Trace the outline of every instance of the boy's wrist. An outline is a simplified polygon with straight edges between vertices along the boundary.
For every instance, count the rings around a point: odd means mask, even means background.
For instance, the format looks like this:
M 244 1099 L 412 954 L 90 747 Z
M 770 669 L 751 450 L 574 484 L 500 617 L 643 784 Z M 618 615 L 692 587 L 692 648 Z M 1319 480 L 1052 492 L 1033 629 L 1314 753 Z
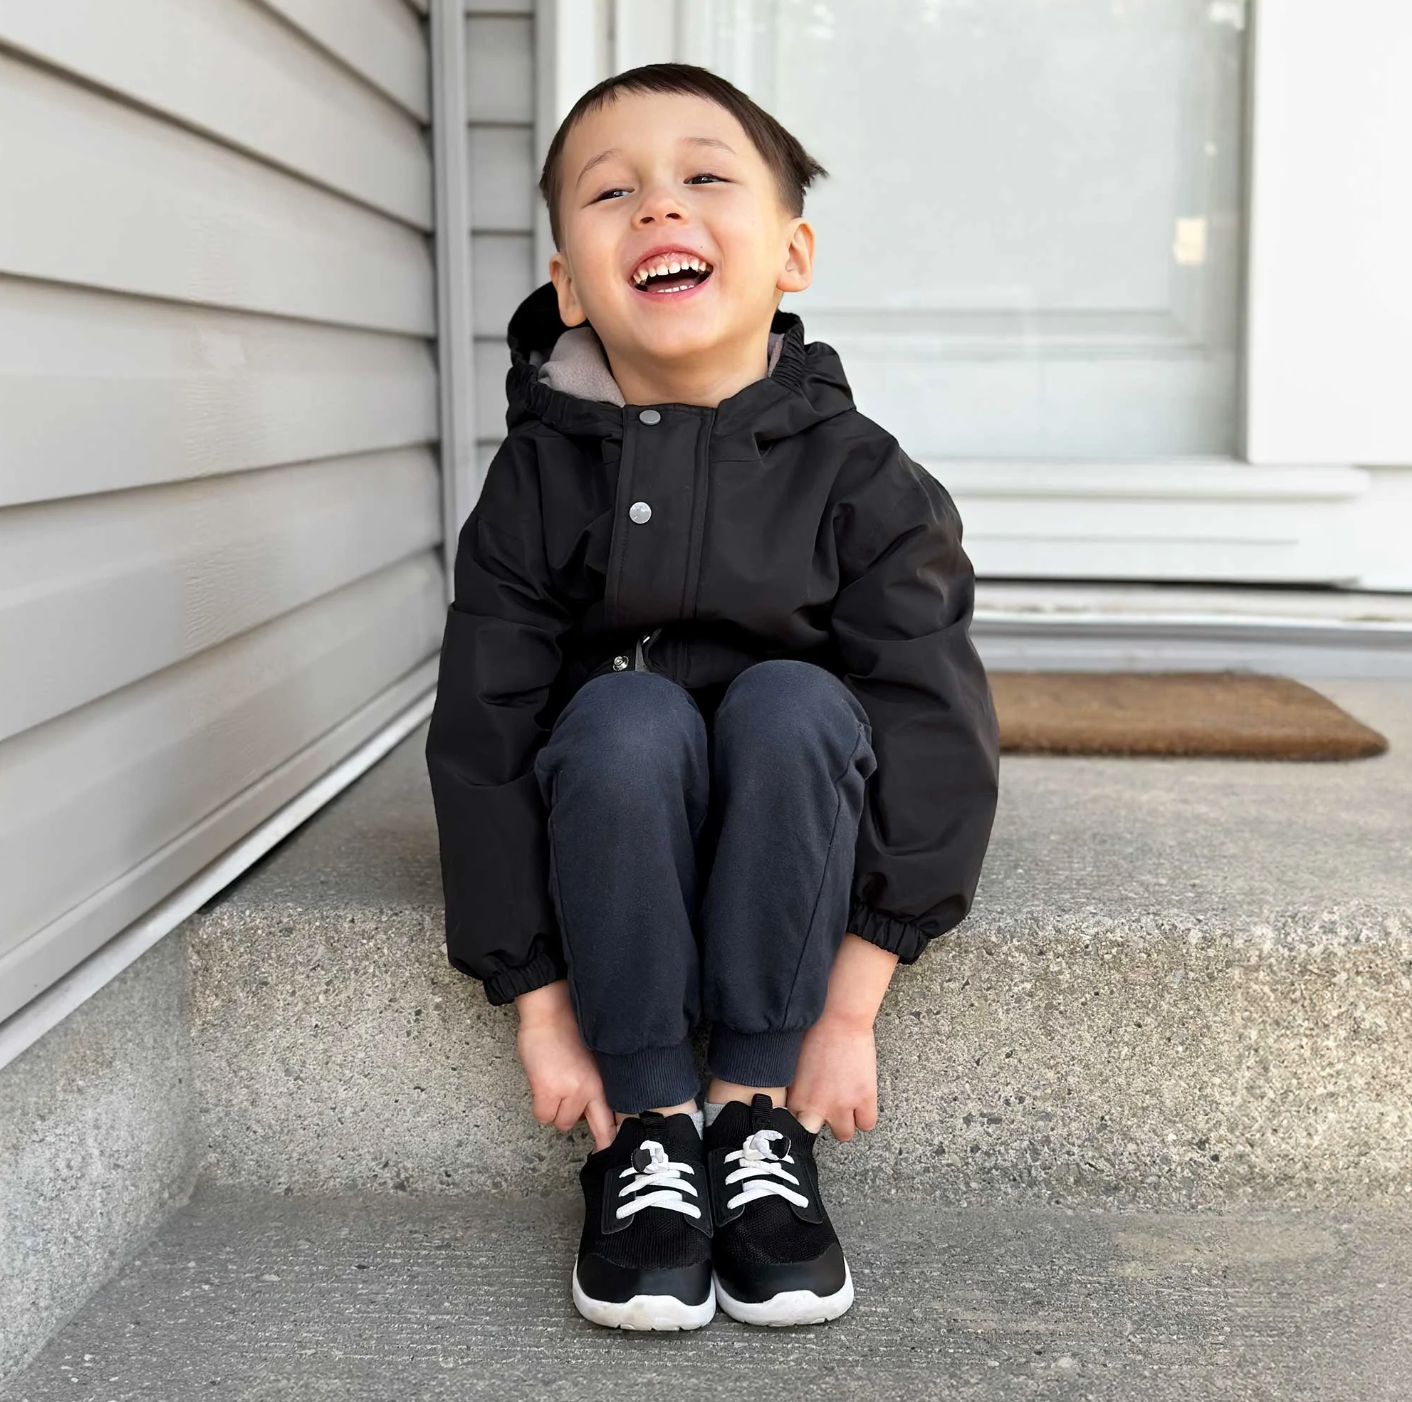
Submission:
M 844 937 L 832 969 L 822 1018 L 835 1027 L 855 1033 L 871 1031 L 898 960 L 896 956 L 849 932 Z
M 855 1006 L 842 1001 L 826 1004 L 819 1020 L 829 1026 L 839 1030 L 855 1034 L 871 1032 L 874 1027 L 877 1009 Z
M 558 1021 L 567 1016 L 573 1016 L 567 980 L 562 978 L 541 986 L 526 993 L 517 995 L 514 1000 L 521 1023 L 531 1024 Z

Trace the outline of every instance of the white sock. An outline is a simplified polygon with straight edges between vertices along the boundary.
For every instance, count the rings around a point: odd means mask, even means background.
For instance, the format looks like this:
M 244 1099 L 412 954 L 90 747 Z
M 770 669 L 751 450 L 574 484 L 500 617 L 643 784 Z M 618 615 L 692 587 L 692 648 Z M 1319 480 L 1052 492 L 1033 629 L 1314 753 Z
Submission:
M 707 1100 L 704 1105 L 704 1124 L 708 1126 L 712 1124 L 721 1111 L 725 1108 L 725 1103 L 712 1102 Z

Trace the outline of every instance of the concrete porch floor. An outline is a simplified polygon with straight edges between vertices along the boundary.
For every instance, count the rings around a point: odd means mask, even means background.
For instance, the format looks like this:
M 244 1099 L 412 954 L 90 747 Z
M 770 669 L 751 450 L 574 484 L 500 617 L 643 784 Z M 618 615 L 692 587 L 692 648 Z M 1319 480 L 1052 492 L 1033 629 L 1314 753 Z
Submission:
M 206 1396 L 240 1402 L 507 1399 L 619 1402 L 624 1398 L 950 1399 L 1140 1399 L 1144 1402 L 1402 1402 L 1412 1391 L 1412 1216 L 1382 1212 L 1186 1214 L 987 1208 L 959 1210 L 908 1202 L 862 1204 L 835 1213 L 859 1292 L 852 1311 L 830 1325 L 794 1330 L 754 1330 L 723 1315 L 690 1335 L 635 1335 L 597 1328 L 576 1316 L 567 1289 L 582 1209 L 571 1196 L 529 1199 L 358 1194 L 311 1199 L 206 1188 L 44 1349 L 4 1395 L 14 1402 L 182 1402 Z

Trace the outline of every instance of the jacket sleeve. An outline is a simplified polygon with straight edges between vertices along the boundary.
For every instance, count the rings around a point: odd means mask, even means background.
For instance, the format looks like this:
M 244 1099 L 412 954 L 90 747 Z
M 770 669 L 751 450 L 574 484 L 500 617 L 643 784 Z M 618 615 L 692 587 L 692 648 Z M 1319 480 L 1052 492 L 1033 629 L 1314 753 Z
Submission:
M 560 665 L 559 639 L 571 620 L 551 591 L 540 506 L 536 451 L 532 438 L 510 436 L 492 460 L 481 495 L 461 530 L 456 558 L 454 601 L 448 609 L 426 754 L 438 829 L 446 915 L 446 953 L 452 966 L 483 981 L 488 1001 L 498 1005 L 566 975 L 556 916 L 549 896 L 546 812 L 532 765 L 549 729 L 539 719 Z
M 971 907 L 993 824 L 998 794 L 998 727 L 990 686 L 969 634 L 974 602 L 974 572 L 961 544 L 962 526 L 952 498 L 931 475 L 896 448 L 894 459 L 850 509 L 867 536 L 836 598 L 831 622 L 848 686 L 869 715 L 877 764 L 866 788 L 850 896 L 849 930 L 912 964 L 931 939 L 958 925 Z

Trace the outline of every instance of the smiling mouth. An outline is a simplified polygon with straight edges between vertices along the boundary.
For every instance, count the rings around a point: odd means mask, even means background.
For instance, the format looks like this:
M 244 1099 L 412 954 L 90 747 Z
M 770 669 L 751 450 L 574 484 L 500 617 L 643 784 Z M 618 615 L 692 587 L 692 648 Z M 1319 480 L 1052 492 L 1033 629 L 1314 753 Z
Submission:
M 710 272 L 703 273 L 692 270 L 684 270 L 676 274 L 652 275 L 636 286 L 636 290 L 652 295 L 666 295 L 688 291 L 706 282 L 711 276 Z
M 666 257 L 660 260 L 659 269 L 644 276 L 639 273 L 631 280 L 634 289 L 649 295 L 660 296 L 684 293 L 702 285 L 712 276 L 713 268 L 709 266 L 703 267 L 680 266 L 673 272 L 665 265 L 676 260 Z

